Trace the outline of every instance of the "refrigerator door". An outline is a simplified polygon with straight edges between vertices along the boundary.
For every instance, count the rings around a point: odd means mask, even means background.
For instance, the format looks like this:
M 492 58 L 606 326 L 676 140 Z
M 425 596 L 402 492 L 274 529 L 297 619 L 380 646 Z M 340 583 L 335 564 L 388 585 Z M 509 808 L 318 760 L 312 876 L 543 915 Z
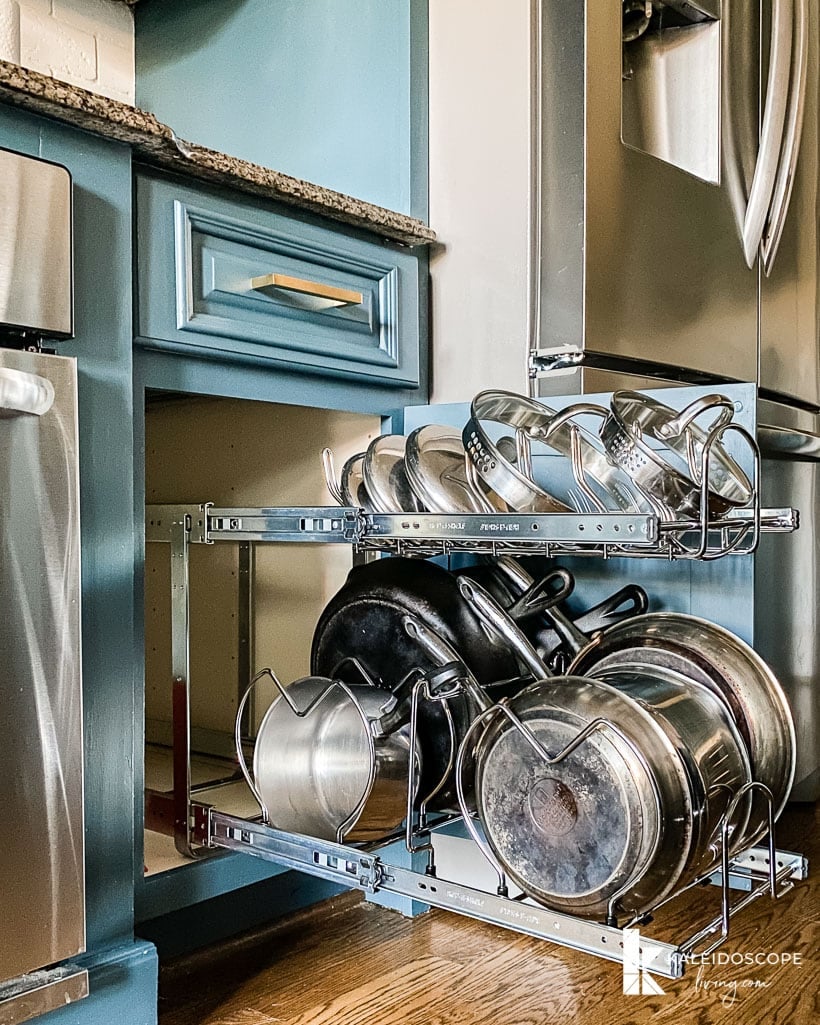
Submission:
M 758 152 L 760 32 L 758 4 L 723 4 L 720 21 L 722 74 L 721 107 L 705 125 L 693 117 L 688 125 L 693 136 L 721 125 L 721 185 L 710 184 L 681 169 L 623 144 L 621 137 L 622 76 L 630 72 L 622 63 L 622 5 L 620 0 L 551 0 L 541 5 L 541 194 L 542 232 L 540 346 L 576 345 L 583 348 L 591 365 L 598 357 L 638 374 L 665 366 L 671 374 L 696 380 L 689 371 L 738 381 L 757 378 L 758 274 L 747 266 L 740 239 Z M 680 35 L 692 32 L 693 52 L 714 58 L 714 30 L 708 24 L 670 30 Z M 539 381 L 541 394 L 567 391 L 567 377 Z M 713 152 L 708 138 L 704 142 L 706 156 Z
M 820 77 L 820 12 L 816 3 L 808 3 L 806 11 L 807 20 L 802 131 L 798 136 L 799 156 L 796 160 L 789 207 L 784 219 L 782 236 L 768 275 L 761 271 L 760 388 L 771 397 L 820 408 L 820 329 L 817 322 L 820 305 L 820 258 L 818 254 L 818 237 L 820 166 L 820 136 L 818 132 Z
M 0 892 L 3 896 L 0 983 L 79 953 L 85 946 L 82 705 L 80 651 L 80 578 L 76 360 L 0 349 L 0 662 L 0 779 L 4 780 L 0 808 Z
M 820 798 L 820 638 L 817 631 L 820 572 L 820 547 L 817 543 L 818 513 L 820 506 L 820 435 L 813 431 L 775 425 L 760 425 L 758 434 L 762 455 L 763 504 L 775 502 L 796 507 L 800 513 L 800 530 L 788 535 L 765 535 L 755 556 L 755 615 L 754 646 L 772 667 L 785 691 L 793 711 L 797 745 L 797 764 L 791 800 L 812 802 Z

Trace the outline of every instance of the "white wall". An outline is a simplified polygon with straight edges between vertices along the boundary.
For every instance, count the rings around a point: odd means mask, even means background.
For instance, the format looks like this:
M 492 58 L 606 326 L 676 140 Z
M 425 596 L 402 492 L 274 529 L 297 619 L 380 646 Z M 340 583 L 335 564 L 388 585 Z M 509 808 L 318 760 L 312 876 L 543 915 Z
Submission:
M 429 17 L 430 53 L 430 221 L 445 247 L 432 258 L 433 402 L 464 401 L 482 388 L 499 387 L 526 392 L 529 151 L 529 0 L 430 0 Z
M 0 58 L 114 99 L 133 104 L 135 95 L 134 24 L 131 9 L 123 0 L 0 0 Z

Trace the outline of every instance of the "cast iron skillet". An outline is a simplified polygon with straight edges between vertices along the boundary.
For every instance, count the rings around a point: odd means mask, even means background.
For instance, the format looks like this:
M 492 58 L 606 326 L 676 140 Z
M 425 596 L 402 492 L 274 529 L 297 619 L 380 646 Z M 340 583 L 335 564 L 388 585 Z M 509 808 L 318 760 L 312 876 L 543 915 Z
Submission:
M 360 684 L 362 677 L 351 659 L 357 659 L 379 685 L 394 691 L 412 669 L 430 670 L 435 665 L 404 630 L 403 621 L 409 614 L 423 621 L 444 638 L 458 652 L 480 683 L 484 686 L 518 677 L 519 671 L 515 657 L 500 639 L 487 633 L 461 597 L 456 577 L 435 563 L 394 557 L 353 567 L 345 584 L 324 609 L 314 633 L 311 655 L 311 673 Z M 438 702 L 423 702 L 418 709 L 422 770 L 418 793 L 422 797 L 431 792 L 440 780 L 450 754 L 450 733 L 445 711 Z M 465 734 L 475 713 L 466 697 L 461 696 L 449 702 L 457 739 Z M 447 810 L 454 806 L 455 792 L 448 786 L 439 793 L 433 807 Z M 512 692 L 529 682 L 523 679 Z

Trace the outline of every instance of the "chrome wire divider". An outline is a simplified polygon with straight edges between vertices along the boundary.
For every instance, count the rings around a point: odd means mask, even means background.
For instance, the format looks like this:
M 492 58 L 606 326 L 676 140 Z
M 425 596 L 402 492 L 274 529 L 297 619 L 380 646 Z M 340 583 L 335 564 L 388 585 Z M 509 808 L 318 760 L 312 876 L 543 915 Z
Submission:
M 463 689 L 458 684 L 432 691 L 429 677 L 422 674 L 412 687 L 409 739 L 410 757 L 407 785 L 405 831 L 405 847 L 409 854 L 428 852 L 428 874 L 435 874 L 433 846 L 428 834 L 428 805 L 444 788 L 455 766 L 458 745 L 453 717 L 449 707 L 448 700 L 461 694 Z M 415 809 L 416 801 L 414 782 L 418 768 L 419 737 L 418 728 L 418 709 L 421 701 L 438 702 L 444 713 L 448 729 L 449 747 L 448 757 L 440 778 L 431 790 L 418 801 L 418 814 Z

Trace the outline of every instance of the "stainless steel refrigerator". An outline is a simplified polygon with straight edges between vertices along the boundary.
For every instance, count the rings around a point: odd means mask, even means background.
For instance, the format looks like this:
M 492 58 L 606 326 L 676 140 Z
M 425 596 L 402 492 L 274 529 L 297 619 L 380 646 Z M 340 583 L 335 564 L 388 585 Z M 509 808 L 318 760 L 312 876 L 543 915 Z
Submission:
M 533 133 L 533 229 L 530 375 L 533 395 L 597 392 L 663 380 L 696 384 L 755 381 L 767 503 L 799 507 L 803 526 L 789 542 L 767 542 L 757 558 L 755 646 L 771 661 L 790 694 L 802 732 L 795 798 L 820 797 L 820 653 L 814 636 L 820 610 L 817 517 L 820 500 L 820 296 L 818 96 L 820 85 L 820 12 L 817 0 L 534 0 Z
M 71 183 L 65 168 L 0 151 L 0 836 L 0 898 L 3 902 L 0 935 L 0 1022 L 21 1022 L 86 995 L 88 984 L 86 969 L 64 962 L 85 949 L 83 746 L 80 627 L 80 559 L 77 360 L 43 353 L 38 338 L 71 333 Z

